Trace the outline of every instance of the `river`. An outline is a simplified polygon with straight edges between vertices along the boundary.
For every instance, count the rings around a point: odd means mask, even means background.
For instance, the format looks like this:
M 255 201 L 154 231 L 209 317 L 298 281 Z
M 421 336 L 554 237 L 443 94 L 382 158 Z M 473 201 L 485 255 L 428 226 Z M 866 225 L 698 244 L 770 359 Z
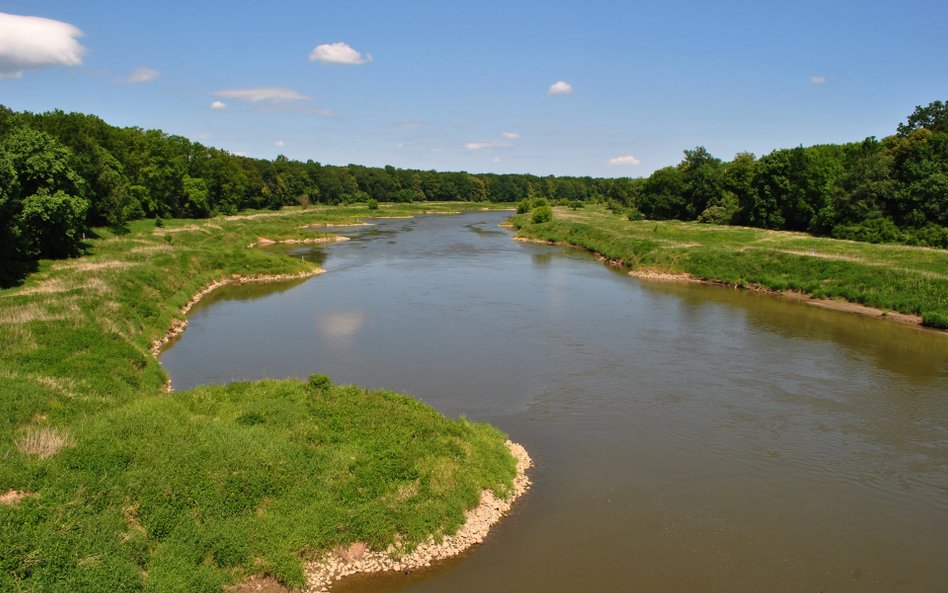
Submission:
M 533 488 L 482 546 L 434 568 L 416 573 L 351 578 L 333 591 L 412 592 L 628 591 L 655 592 L 937 592 L 948 584 L 948 337 L 933 332 L 744 291 L 701 285 L 637 280 L 581 251 L 512 241 L 512 232 L 498 226 L 507 213 L 476 212 L 455 216 L 423 216 L 337 230 L 353 240 L 328 246 L 283 248 L 291 256 L 312 259 L 328 272 L 295 284 L 225 287 L 193 309 L 186 333 L 160 357 L 177 389 L 241 379 L 328 374 L 336 381 L 411 393 L 446 414 L 490 422 L 524 445 L 534 458 Z

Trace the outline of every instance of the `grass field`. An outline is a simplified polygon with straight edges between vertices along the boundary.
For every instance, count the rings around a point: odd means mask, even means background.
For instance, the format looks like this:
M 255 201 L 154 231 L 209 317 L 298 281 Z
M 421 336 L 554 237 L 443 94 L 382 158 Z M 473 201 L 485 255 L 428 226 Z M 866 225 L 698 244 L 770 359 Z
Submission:
M 742 287 L 756 286 L 779 291 L 796 291 L 823 298 L 839 299 L 876 308 L 921 316 L 925 325 L 948 329 L 948 251 L 899 245 L 861 243 L 816 237 L 807 234 L 676 221 L 630 221 L 602 207 L 588 206 L 581 209 L 555 208 L 554 221 L 533 225 L 528 214 L 517 215 L 512 219 L 522 237 L 577 246 L 621 262 L 632 269 L 691 275 L 697 279 L 720 282 Z
M 167 376 L 148 350 L 181 315 L 180 308 L 201 288 L 226 276 L 294 275 L 313 271 L 312 264 L 248 246 L 262 237 L 274 240 L 318 237 L 301 227 L 309 224 L 353 222 L 367 216 L 407 216 L 420 211 L 453 211 L 463 204 L 424 204 L 370 209 L 355 207 L 320 208 L 201 220 L 138 221 L 122 232 L 100 231 L 83 258 L 46 262 L 20 286 L 0 292 L 0 591 L 216 591 L 251 574 L 267 574 L 290 586 L 303 584 L 303 562 L 339 544 L 363 540 L 378 550 L 395 541 L 420 542 L 428 533 L 449 533 L 462 523 L 464 510 L 476 504 L 483 488 L 506 494 L 516 471 L 503 434 L 486 425 L 450 419 L 403 395 L 287 379 L 164 393 Z

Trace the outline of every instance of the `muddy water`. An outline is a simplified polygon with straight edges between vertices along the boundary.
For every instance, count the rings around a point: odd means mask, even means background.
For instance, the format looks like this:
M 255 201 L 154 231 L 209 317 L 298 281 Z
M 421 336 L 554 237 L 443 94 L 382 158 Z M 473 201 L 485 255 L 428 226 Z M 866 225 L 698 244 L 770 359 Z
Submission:
M 336 381 L 411 392 L 445 413 L 489 421 L 526 446 L 535 459 L 534 488 L 484 544 L 461 557 L 417 574 L 354 579 L 336 586 L 337 591 L 433 592 L 608 591 L 677 592 L 945 592 L 948 570 L 948 338 L 887 322 L 723 288 L 637 281 L 577 251 L 511 242 L 511 233 L 497 226 L 504 214 L 472 213 L 457 217 L 423 217 L 339 230 L 354 240 L 326 247 L 288 250 L 291 255 L 318 260 L 329 272 L 296 285 L 227 287 L 195 309 L 184 337 L 161 357 L 178 389 L 209 382 L 328 373 Z

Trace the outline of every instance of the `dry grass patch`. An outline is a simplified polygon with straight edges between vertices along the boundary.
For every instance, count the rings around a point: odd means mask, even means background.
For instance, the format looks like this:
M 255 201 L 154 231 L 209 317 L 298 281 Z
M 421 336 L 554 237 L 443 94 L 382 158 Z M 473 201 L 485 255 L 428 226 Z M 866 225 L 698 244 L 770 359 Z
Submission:
M 232 593 L 289 593 L 290 590 L 271 577 L 267 577 L 256 575 L 239 584 L 224 589 Z
M 29 304 L 10 307 L 0 310 L 0 324 L 23 324 L 38 321 L 51 321 L 62 320 L 66 318 L 65 313 L 53 313 L 48 307 L 42 306 L 38 303 L 29 303 Z
M 81 271 L 79 272 L 117 269 L 123 269 L 138 265 L 137 263 L 119 260 L 86 261 L 83 259 L 71 260 L 58 265 L 55 268 L 69 271 Z
M 35 493 L 20 491 L 13 489 L 11 489 L 4 493 L 0 494 L 0 505 L 14 506 L 22 500 L 26 498 L 35 498 Z
M 151 244 L 149 245 L 135 247 L 130 250 L 130 253 L 137 254 L 144 254 L 168 252 L 175 250 L 172 245 L 164 244 Z
M 72 442 L 68 432 L 50 427 L 31 428 L 25 430 L 21 436 L 14 441 L 15 446 L 23 454 L 36 456 L 43 460 L 51 457 L 67 446 L 71 446 Z

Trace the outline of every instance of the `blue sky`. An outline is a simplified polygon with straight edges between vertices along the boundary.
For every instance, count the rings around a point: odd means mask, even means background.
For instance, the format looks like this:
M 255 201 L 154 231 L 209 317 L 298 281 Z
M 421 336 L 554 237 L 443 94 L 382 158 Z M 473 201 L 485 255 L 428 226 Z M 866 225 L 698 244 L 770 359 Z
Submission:
M 701 145 L 725 160 L 742 150 L 762 154 L 781 147 L 844 142 L 888 135 L 919 104 L 948 99 L 948 3 L 942 2 L 682 2 L 393 2 L 110 1 L 0 0 L 0 103 L 17 110 L 44 111 L 55 108 L 97 114 L 111 124 L 159 129 L 242 154 L 270 159 L 281 153 L 295 159 L 430 169 L 605 176 L 642 176 L 681 160 L 681 150 Z M 44 17 L 58 23 L 23 21 L 9 15 Z

